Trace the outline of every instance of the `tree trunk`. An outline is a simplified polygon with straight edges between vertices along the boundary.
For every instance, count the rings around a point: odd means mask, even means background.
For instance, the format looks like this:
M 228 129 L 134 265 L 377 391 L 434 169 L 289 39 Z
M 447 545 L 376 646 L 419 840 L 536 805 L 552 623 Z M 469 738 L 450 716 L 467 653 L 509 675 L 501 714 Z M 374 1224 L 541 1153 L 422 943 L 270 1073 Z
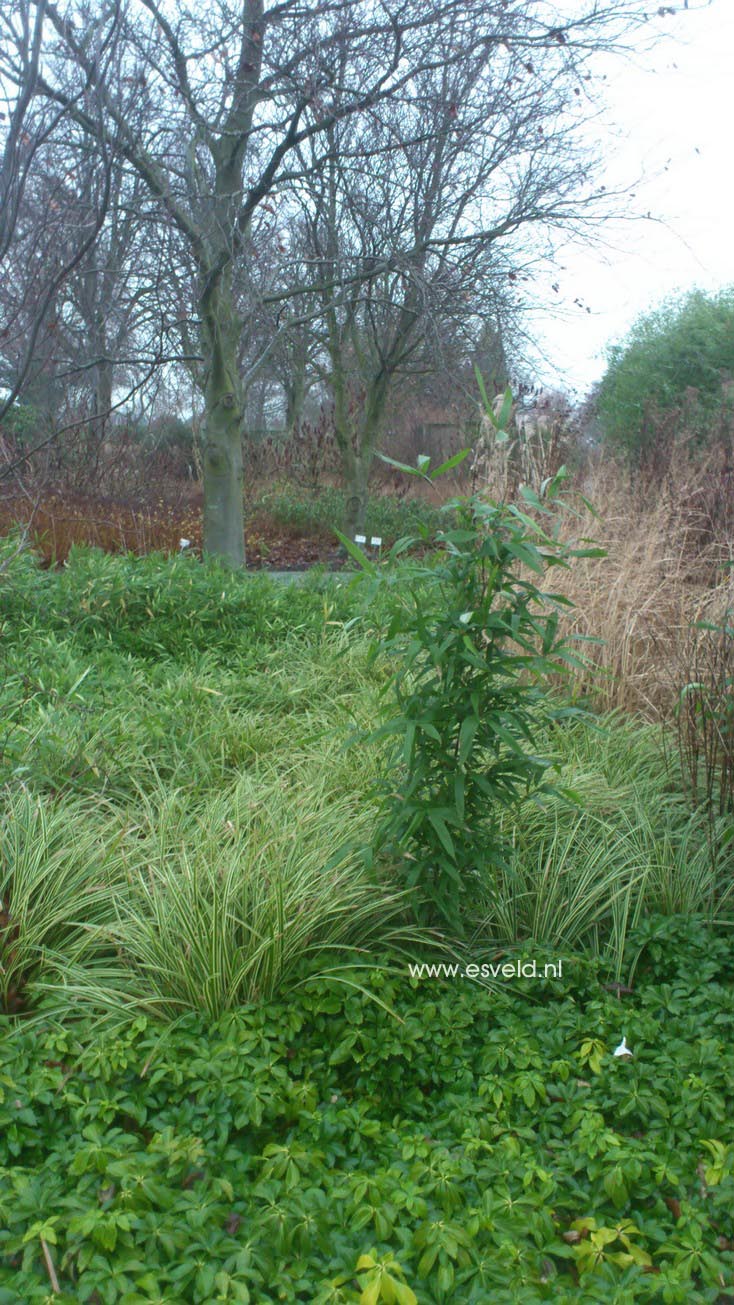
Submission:
M 98 332 L 93 342 L 93 348 L 99 360 L 94 370 L 93 416 L 88 428 L 86 453 L 84 460 L 84 478 L 89 489 L 100 484 L 100 475 L 104 477 L 105 488 L 110 476 L 109 454 L 113 451 L 111 445 L 107 443 L 112 401 L 113 379 L 113 364 L 107 356 L 107 345 L 103 333 Z
M 343 475 L 346 498 L 344 533 L 353 540 L 355 533 L 364 534 L 368 499 L 368 483 L 384 411 L 387 386 L 381 377 L 370 389 L 361 412 L 350 419 L 345 386 L 335 390 L 335 433 L 342 455 Z
M 357 454 L 351 447 L 343 448 L 343 465 L 346 500 L 344 531 L 348 538 L 354 539 L 355 534 L 364 534 L 368 497 L 368 484 L 373 455 L 373 448 L 368 448 Z
M 204 494 L 203 535 L 204 552 L 233 568 L 245 567 L 242 437 L 244 402 L 238 364 L 238 348 L 241 324 L 233 302 L 228 271 L 223 271 L 209 279 L 201 296 L 202 348 L 206 381 L 204 395 L 205 403 L 203 465 Z
M 95 370 L 95 393 L 94 397 L 95 417 L 94 427 L 100 441 L 104 440 L 112 406 L 113 376 L 113 367 L 111 361 L 104 354 L 105 344 L 100 344 L 100 360 Z
M 305 371 L 298 364 L 294 364 L 293 370 L 286 388 L 286 412 L 285 425 L 288 436 L 292 436 L 302 419 L 306 394 Z

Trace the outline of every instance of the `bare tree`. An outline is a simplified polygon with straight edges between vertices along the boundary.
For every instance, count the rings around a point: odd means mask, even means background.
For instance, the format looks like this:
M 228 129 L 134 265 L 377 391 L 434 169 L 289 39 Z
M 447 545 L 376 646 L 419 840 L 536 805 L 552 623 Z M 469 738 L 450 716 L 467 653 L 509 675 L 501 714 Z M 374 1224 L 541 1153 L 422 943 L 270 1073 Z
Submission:
M 114 371 L 140 346 L 138 339 L 156 265 L 150 241 L 146 250 L 135 192 L 135 178 L 126 176 L 119 160 L 111 159 L 105 172 L 106 214 L 99 214 L 99 173 L 96 159 L 66 143 L 63 151 L 57 141 L 48 161 L 36 167 L 26 186 L 15 225 L 13 252 L 0 287 L 0 312 L 4 326 L 0 362 L 0 381 L 11 388 L 23 374 L 22 393 L 26 402 L 36 406 L 41 419 L 45 407 L 48 425 L 58 424 L 62 405 L 76 410 L 102 438 L 113 406 Z M 96 239 L 85 241 L 79 250 L 79 231 L 91 224 Z M 143 282 L 136 269 L 144 255 L 148 261 L 147 275 Z M 55 282 L 55 292 L 49 297 L 44 292 Z M 45 315 L 38 314 L 45 298 Z
M 35 0 L 42 27 L 43 58 L 33 89 L 97 142 L 100 125 L 88 102 L 92 91 L 102 106 L 104 126 L 161 210 L 162 221 L 176 228 L 186 253 L 195 292 L 206 416 L 204 537 L 206 550 L 236 565 L 244 563 L 241 442 L 245 393 L 239 371 L 243 327 L 233 287 L 239 268 L 251 260 L 254 216 L 273 194 L 285 196 L 303 174 L 308 141 L 339 142 L 339 127 L 350 119 L 372 122 L 385 105 L 400 123 L 400 147 L 409 168 L 411 136 L 420 162 L 420 146 L 445 118 L 444 139 L 450 140 L 451 102 L 439 113 L 420 96 L 421 78 L 446 78 L 473 59 L 477 68 L 529 64 L 551 49 L 565 56 L 567 69 L 574 67 L 569 55 L 613 42 L 617 34 L 641 13 L 635 0 L 590 0 L 573 20 L 563 20 L 554 4 L 522 0 L 408 0 L 394 6 L 369 0 L 328 0 L 311 7 L 294 0 L 220 0 L 195 8 L 190 1 L 170 9 L 153 0 L 64 1 Z M 496 231 L 467 199 L 461 222 L 450 236 L 457 261 L 473 234 L 468 227 Z M 414 318 L 427 270 L 413 265 L 403 270 L 412 287 L 399 328 Z M 424 234 L 420 259 L 437 259 L 449 236 Z M 328 167 L 330 145 L 305 166 Z M 106 41 L 113 41 L 115 78 L 109 76 Z M 551 93 L 539 70 L 531 93 Z M 522 82 L 504 84 L 522 97 Z M 456 102 L 456 121 L 466 110 Z M 512 206 L 504 219 L 512 226 Z
M 512 26 L 505 6 L 484 15 L 482 31 L 487 45 L 472 45 L 449 63 L 416 72 L 410 99 L 384 104 L 367 119 L 341 121 L 301 150 L 303 179 L 299 187 L 312 247 L 312 280 L 322 306 L 324 344 L 334 400 L 336 435 L 342 453 L 349 503 L 346 530 L 363 530 L 369 475 L 390 394 L 399 379 L 422 367 L 449 334 L 469 344 L 478 319 L 496 319 L 517 296 L 525 254 L 521 238 L 548 227 L 577 227 L 601 215 L 604 185 L 595 185 L 587 151 L 578 141 L 584 118 L 578 93 L 588 75 L 585 27 L 574 44 L 561 29 L 538 30 L 531 5 L 514 6 Z
M 89 405 L 93 432 L 103 440 L 112 410 L 115 373 L 125 369 L 139 344 L 143 325 L 140 319 L 146 314 L 152 287 L 155 283 L 155 262 L 149 241 L 146 248 L 144 218 L 141 209 L 141 183 L 118 164 L 113 169 L 108 217 L 97 239 L 67 281 L 65 299 L 65 327 L 68 377 L 75 375 L 77 381 L 88 378 Z M 143 277 L 138 270 L 142 263 L 147 269 Z
M 99 95 L 88 85 L 83 89 L 89 126 L 80 155 L 81 140 L 66 106 L 44 103 L 39 97 L 44 39 L 45 1 L 21 0 L 11 12 L 0 10 L 0 85 L 7 110 L 0 115 L 0 258 L 6 287 L 13 283 L 3 302 L 0 330 L 0 363 L 5 364 L 7 391 L 0 406 L 0 418 L 7 413 L 26 386 L 48 343 L 48 323 L 57 321 L 56 310 L 62 287 L 96 242 L 108 211 L 114 142 L 104 128 L 99 111 Z M 68 213 L 68 180 L 77 170 L 82 155 L 87 166 L 92 141 L 96 165 L 88 171 L 87 201 L 72 214 Z M 99 34 L 98 85 L 103 83 L 110 32 Z

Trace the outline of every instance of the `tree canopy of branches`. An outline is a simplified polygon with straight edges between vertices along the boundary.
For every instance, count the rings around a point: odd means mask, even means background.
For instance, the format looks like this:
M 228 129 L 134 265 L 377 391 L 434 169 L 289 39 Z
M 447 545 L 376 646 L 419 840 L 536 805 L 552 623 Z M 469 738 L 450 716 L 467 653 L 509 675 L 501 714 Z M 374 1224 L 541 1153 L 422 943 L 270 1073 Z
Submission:
M 564 44 L 553 40 L 530 56 L 523 42 L 506 46 L 493 40 L 490 58 L 484 45 L 468 48 L 450 64 L 423 69 L 414 77 L 409 101 L 386 105 L 377 119 L 341 121 L 303 151 L 303 179 L 299 185 L 310 243 L 313 280 L 321 305 L 324 344 L 335 411 L 335 434 L 342 452 L 351 508 L 348 531 L 363 527 L 369 471 L 391 387 L 452 339 L 470 351 L 483 325 L 511 314 L 523 258 L 520 236 L 528 229 L 580 221 L 602 196 L 589 180 L 588 161 L 574 140 L 573 127 L 582 115 L 574 95 L 582 70 L 577 56 L 569 65 Z
M 118 193 L 132 197 L 131 210 L 156 227 L 155 248 L 172 251 L 176 269 L 151 276 L 164 306 L 160 332 L 179 336 L 178 357 L 193 369 L 205 402 L 204 536 L 205 550 L 235 566 L 244 565 L 242 442 L 246 392 L 240 365 L 245 354 L 253 375 L 293 329 L 294 312 L 281 313 L 265 341 L 244 340 L 267 306 L 300 294 L 299 321 L 320 319 L 337 409 L 354 368 L 362 378 L 366 401 L 356 435 L 338 418 L 357 503 L 356 518 L 389 384 L 420 350 L 438 319 L 459 321 L 466 287 L 481 282 L 490 296 L 513 276 L 512 255 L 499 256 L 500 246 L 527 228 L 594 220 L 600 196 L 578 151 L 590 55 L 613 46 L 646 17 L 637 0 L 580 0 L 572 7 L 546 0 L 328 0 L 310 6 L 296 0 L 214 0 L 206 5 L 143 0 L 20 0 L 0 72 L 15 96 L 5 154 L 12 210 L 40 141 L 55 141 L 61 151 L 84 148 L 96 162 L 103 187 L 99 229 L 109 208 L 114 159 L 126 174 Z M 287 214 L 306 208 L 308 277 L 293 283 L 288 276 L 288 244 L 279 242 L 267 255 L 280 268 L 264 290 L 259 272 L 268 211 Z M 152 247 L 143 242 L 138 256 L 143 281 Z M 24 157 L 23 132 L 33 116 L 33 140 Z M 95 357 L 109 357 L 110 340 L 100 340 Z

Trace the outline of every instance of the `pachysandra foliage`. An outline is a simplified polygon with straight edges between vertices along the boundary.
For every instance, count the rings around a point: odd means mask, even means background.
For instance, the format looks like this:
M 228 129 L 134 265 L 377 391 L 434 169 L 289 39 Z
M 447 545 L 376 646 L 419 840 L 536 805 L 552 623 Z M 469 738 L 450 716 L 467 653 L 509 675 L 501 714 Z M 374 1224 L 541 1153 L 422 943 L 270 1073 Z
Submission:
M 89 1026 L 4 1029 L 0 1067 L 0 1301 L 48 1300 L 50 1263 L 61 1302 L 98 1299 L 106 1303 L 308 1301 L 328 1305 L 375 1301 L 439 1305 L 526 1301 L 718 1301 L 734 1282 L 734 1156 L 728 1124 L 732 1110 L 732 975 L 730 946 L 693 920 L 666 931 L 649 919 L 636 995 L 619 998 L 601 988 L 593 966 L 577 962 L 561 984 L 491 993 L 466 981 L 420 983 L 376 969 L 364 979 L 383 1002 L 321 982 L 275 1002 L 254 1004 L 216 1021 L 190 1016 L 162 1038 L 160 1027 L 140 1016 L 123 1031 L 103 1033 Z M 631 1059 L 613 1055 L 624 1033 L 634 1053 Z

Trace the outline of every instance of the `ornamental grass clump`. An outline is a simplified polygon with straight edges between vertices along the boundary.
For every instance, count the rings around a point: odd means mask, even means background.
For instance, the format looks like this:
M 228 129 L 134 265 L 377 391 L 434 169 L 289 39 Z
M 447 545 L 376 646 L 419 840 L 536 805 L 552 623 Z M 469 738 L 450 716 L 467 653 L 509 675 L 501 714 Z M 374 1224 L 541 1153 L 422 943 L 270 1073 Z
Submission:
M 115 917 L 110 897 L 122 883 L 122 860 L 118 836 L 110 823 L 100 820 L 96 804 L 66 798 L 62 804 L 42 800 L 24 787 L 4 800 L 0 824 L 0 1012 L 20 1013 L 29 1008 L 40 988 L 64 974 L 68 965 L 94 966 L 104 945 L 100 936 Z
M 215 1018 L 244 1004 L 265 1000 L 308 977 L 329 972 L 349 982 L 376 946 L 383 958 L 412 938 L 405 926 L 405 892 L 376 882 L 359 855 L 369 816 L 357 813 L 352 797 L 335 798 L 324 779 L 280 776 L 267 781 L 246 776 L 236 787 L 193 806 L 185 793 L 163 792 L 154 800 L 144 799 L 138 818 L 128 828 L 122 845 L 127 867 L 127 888 L 116 900 L 117 918 L 107 934 L 116 961 L 103 985 L 88 984 L 81 970 L 74 978 L 79 999 L 102 1008 L 131 1002 L 136 1009 L 169 1018 L 194 1009 Z

